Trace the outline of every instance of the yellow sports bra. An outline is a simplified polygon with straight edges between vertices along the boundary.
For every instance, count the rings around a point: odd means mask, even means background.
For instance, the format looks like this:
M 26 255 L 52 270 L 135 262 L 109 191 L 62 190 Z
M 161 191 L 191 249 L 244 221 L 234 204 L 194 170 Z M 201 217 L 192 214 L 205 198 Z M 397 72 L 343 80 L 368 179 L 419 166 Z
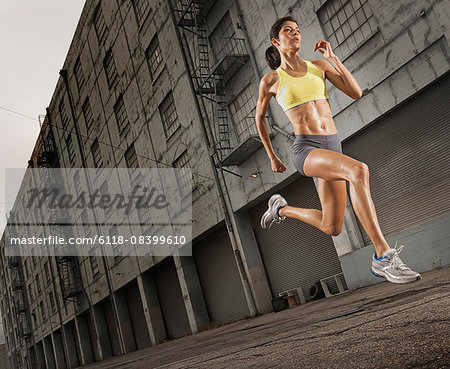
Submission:
M 321 99 L 328 99 L 328 96 L 325 83 L 325 78 L 323 74 L 314 64 L 309 61 L 305 60 L 307 71 L 305 75 L 301 77 L 295 77 L 291 76 L 280 67 L 276 69 L 279 76 L 279 84 L 277 92 L 277 100 L 284 111 L 286 111 L 301 104 L 314 100 Z

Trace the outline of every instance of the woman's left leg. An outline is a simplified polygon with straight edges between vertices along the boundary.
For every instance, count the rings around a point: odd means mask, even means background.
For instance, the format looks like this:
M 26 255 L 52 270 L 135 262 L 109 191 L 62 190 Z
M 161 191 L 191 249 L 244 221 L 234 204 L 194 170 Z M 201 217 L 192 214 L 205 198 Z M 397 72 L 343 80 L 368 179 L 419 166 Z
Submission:
M 322 210 L 300 208 L 287 205 L 281 208 L 279 211 L 280 216 L 294 218 L 314 226 L 329 235 L 335 236 L 341 233 L 345 212 L 347 196 L 346 189 L 346 180 L 336 181 L 328 181 L 318 177 L 318 192 L 321 204 Z

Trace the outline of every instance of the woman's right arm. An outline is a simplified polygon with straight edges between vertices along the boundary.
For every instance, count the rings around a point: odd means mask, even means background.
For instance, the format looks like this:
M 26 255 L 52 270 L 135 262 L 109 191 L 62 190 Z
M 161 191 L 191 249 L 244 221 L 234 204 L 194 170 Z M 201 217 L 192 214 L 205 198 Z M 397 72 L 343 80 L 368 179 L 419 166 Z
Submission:
M 286 169 L 284 165 L 274 152 L 270 139 L 266 122 L 265 117 L 271 97 L 275 95 L 270 90 L 273 85 L 275 81 L 272 74 L 266 74 L 261 80 L 259 86 L 259 94 L 256 108 L 256 112 L 255 119 L 258 132 L 262 142 L 271 161 L 272 170 L 275 172 L 284 172 Z

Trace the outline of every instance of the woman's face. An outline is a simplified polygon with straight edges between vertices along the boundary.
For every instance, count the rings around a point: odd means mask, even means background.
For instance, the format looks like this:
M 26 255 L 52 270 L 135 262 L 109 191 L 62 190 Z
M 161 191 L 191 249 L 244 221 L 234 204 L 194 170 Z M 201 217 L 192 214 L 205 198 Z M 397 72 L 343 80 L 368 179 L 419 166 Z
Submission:
M 285 50 L 294 50 L 298 51 L 300 49 L 301 41 L 302 37 L 298 26 L 296 22 L 290 21 L 286 21 L 282 26 L 279 33 L 278 39 L 272 39 L 272 42 L 280 51 Z

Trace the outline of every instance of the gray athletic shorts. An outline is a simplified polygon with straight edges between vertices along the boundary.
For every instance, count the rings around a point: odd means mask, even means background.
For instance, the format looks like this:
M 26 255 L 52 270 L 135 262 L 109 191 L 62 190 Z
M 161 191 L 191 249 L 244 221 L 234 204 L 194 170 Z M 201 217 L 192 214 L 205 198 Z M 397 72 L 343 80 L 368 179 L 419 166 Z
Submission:
M 306 176 L 303 171 L 303 165 L 305 161 L 307 156 L 312 150 L 317 148 L 329 150 L 337 152 L 342 153 L 342 147 L 341 142 L 337 133 L 332 135 L 296 135 L 296 137 L 293 146 L 293 159 L 295 168 L 304 176 Z

